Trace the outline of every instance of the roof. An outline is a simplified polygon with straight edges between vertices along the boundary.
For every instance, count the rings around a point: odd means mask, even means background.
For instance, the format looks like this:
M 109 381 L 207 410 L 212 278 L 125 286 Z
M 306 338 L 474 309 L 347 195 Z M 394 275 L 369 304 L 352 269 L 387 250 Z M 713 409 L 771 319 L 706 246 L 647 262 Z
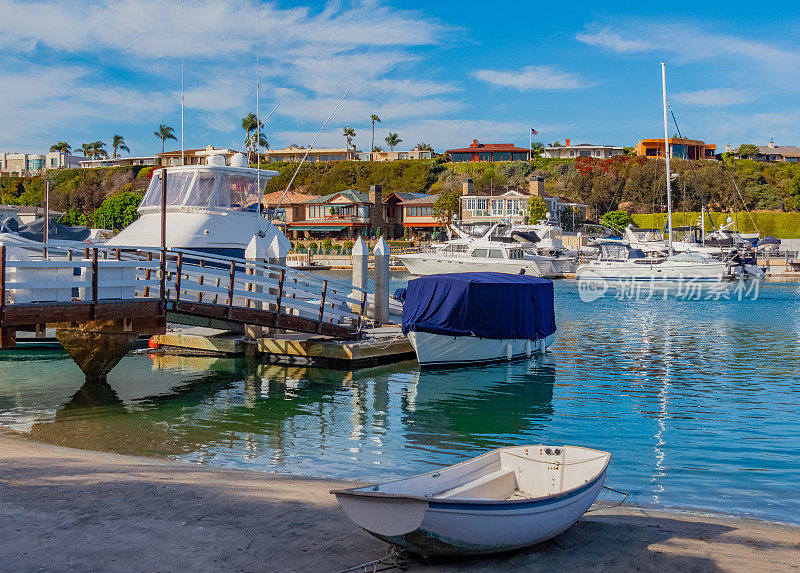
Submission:
M 800 147 L 794 146 L 777 146 L 772 147 L 759 145 L 758 148 L 760 154 L 767 155 L 780 155 L 786 157 L 800 157 Z
M 304 203 L 310 200 L 317 198 L 319 196 L 303 194 L 293 191 L 287 191 L 284 198 L 284 191 L 276 191 L 263 196 L 262 203 L 266 205 L 278 205 L 283 197 L 282 203 L 291 205 Z
M 468 196 L 488 196 L 499 197 L 510 192 L 515 192 L 527 196 L 532 194 L 528 188 L 524 187 L 509 186 L 510 187 L 499 187 L 492 189 L 493 188 L 474 189 Z
M 603 145 L 599 145 L 587 143 L 580 143 L 582 144 L 571 145 L 549 146 L 545 147 L 545 149 L 558 149 L 583 148 L 588 147 L 592 148 L 611 149 L 623 149 L 623 146 Z
M 418 196 L 405 200 L 401 201 L 401 205 L 433 205 L 435 202 L 437 197 L 436 195 L 422 194 L 415 193 L 407 195 L 416 195 Z
M 430 195 L 423 193 L 397 192 L 393 192 L 386 197 L 382 202 L 385 203 L 393 196 L 397 196 L 400 200 L 400 202 L 404 203 L 413 200 L 420 199 L 424 199 L 430 197 Z
M 339 195 L 343 195 L 355 203 L 370 203 L 369 195 L 367 193 L 363 193 L 353 189 L 348 189 L 323 196 L 316 197 L 303 203 L 308 204 L 323 204 L 327 203 Z
M 526 148 L 517 147 L 512 143 L 502 143 L 486 144 L 478 143 L 476 147 L 470 147 L 447 150 L 446 153 L 468 153 L 491 152 L 522 152 L 527 153 L 530 151 Z
M 39 214 L 44 215 L 44 208 L 37 206 L 16 205 L 0 204 L 0 210 L 5 211 L 14 211 L 20 214 L 33 214 L 37 215 Z M 49 216 L 61 216 L 66 213 L 50 209 L 49 212 Z
M 308 148 L 294 146 L 290 146 L 284 149 L 263 151 L 262 154 L 267 155 L 294 154 L 301 152 L 305 153 L 307 150 L 311 154 L 330 154 L 337 153 L 344 154 L 348 152 L 355 153 L 360 153 L 360 151 L 349 148 L 313 148 L 309 151 Z

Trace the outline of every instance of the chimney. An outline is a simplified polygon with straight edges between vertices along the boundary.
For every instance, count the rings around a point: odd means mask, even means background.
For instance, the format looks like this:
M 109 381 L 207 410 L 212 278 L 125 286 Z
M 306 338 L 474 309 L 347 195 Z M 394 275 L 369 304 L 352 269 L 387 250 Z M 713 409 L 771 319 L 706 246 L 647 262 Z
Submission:
M 545 183 L 543 177 L 535 176 L 530 179 L 529 185 L 530 195 L 535 196 L 542 197 L 544 194 Z
M 473 148 L 477 148 L 478 146 L 478 140 L 474 138 L 471 147 Z
M 462 196 L 472 195 L 473 193 L 473 183 L 472 179 L 468 178 L 463 182 L 462 187 Z
M 569 147 L 571 144 L 571 139 L 569 138 L 568 137 L 565 141 L 565 146 Z
M 769 148 L 773 149 L 775 148 L 774 139 L 771 138 L 771 139 L 768 145 L 769 145 Z
M 373 228 L 380 228 L 382 237 L 386 235 L 386 226 L 382 201 L 382 186 L 379 184 L 370 186 L 370 191 L 373 195 L 373 206 L 370 218 Z
M 725 152 L 731 152 L 731 146 L 730 144 L 726 144 L 725 148 Z

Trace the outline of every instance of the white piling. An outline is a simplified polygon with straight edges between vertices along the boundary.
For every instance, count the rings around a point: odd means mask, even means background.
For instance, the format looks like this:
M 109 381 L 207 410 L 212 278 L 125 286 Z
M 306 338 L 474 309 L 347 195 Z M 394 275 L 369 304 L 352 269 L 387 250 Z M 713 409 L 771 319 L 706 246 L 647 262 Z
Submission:
M 366 290 L 368 277 L 368 260 L 369 254 L 367 246 L 362 237 L 359 236 L 352 249 L 352 264 L 353 268 L 352 275 L 352 282 L 354 287 Z
M 374 249 L 375 292 L 374 309 L 374 317 L 377 323 L 388 323 L 389 319 L 389 262 L 390 250 L 389 246 L 382 236 L 378 241 Z

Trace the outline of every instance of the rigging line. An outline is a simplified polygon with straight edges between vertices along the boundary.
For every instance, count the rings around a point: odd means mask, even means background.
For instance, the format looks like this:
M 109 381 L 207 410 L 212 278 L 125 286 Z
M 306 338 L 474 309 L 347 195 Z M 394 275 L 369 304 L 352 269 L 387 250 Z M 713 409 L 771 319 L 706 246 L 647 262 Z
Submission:
M 282 202 L 304 163 L 305 163 L 307 157 L 317 140 L 324 130 L 330 120 L 338 109 L 341 104 L 348 95 L 350 90 L 347 90 L 338 102 L 324 123 L 312 142 L 307 149 L 301 161 L 283 192 L 280 200 L 275 210 L 276 211 L 281 207 Z
M 742 194 L 738 187 L 733 176 L 733 174 L 729 172 L 731 179 L 733 184 L 748 215 L 756 230 L 756 231 L 760 233 L 760 231 L 744 201 Z M 738 221 L 737 224 L 738 226 Z
M 690 159 L 689 163 L 693 178 L 701 195 L 701 202 L 703 207 L 706 205 L 705 195 L 697 177 L 693 164 Z M 680 138 L 684 139 L 674 113 L 668 100 L 667 105 Z M 709 211 L 708 216 L 713 231 L 716 231 L 716 227 Z M 705 218 L 705 209 L 701 208 L 701 217 Z

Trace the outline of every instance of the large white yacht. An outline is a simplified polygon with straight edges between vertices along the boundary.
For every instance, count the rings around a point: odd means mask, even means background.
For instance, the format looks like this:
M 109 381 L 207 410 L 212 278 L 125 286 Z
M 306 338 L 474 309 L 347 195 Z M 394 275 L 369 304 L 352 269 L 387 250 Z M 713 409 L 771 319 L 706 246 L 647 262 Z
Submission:
M 105 244 L 115 246 L 159 248 L 161 244 L 162 173 L 166 172 L 167 199 L 166 220 L 166 244 L 168 248 L 181 248 L 231 257 L 243 257 L 248 244 L 257 236 L 260 247 L 259 258 L 270 258 L 268 251 L 277 236 L 280 253 L 272 253 L 273 258 L 283 257 L 290 248 L 289 240 L 261 214 L 261 201 L 266 184 L 278 172 L 249 168 L 244 154 L 233 154 L 229 167 L 222 155 L 209 156 L 207 165 L 177 166 L 154 171 L 150 185 L 138 209 L 142 216 Z
M 555 259 L 551 257 L 525 254 L 523 245 L 518 242 L 504 242 L 491 239 L 490 236 L 495 229 L 496 224 L 483 237 L 473 237 L 455 228 L 451 229 L 459 236 L 442 243 L 434 244 L 428 249 L 422 252 L 397 255 L 409 272 L 415 275 L 427 275 L 445 273 L 478 272 L 496 272 L 508 274 L 525 274 L 553 279 L 562 275 L 553 264 Z

